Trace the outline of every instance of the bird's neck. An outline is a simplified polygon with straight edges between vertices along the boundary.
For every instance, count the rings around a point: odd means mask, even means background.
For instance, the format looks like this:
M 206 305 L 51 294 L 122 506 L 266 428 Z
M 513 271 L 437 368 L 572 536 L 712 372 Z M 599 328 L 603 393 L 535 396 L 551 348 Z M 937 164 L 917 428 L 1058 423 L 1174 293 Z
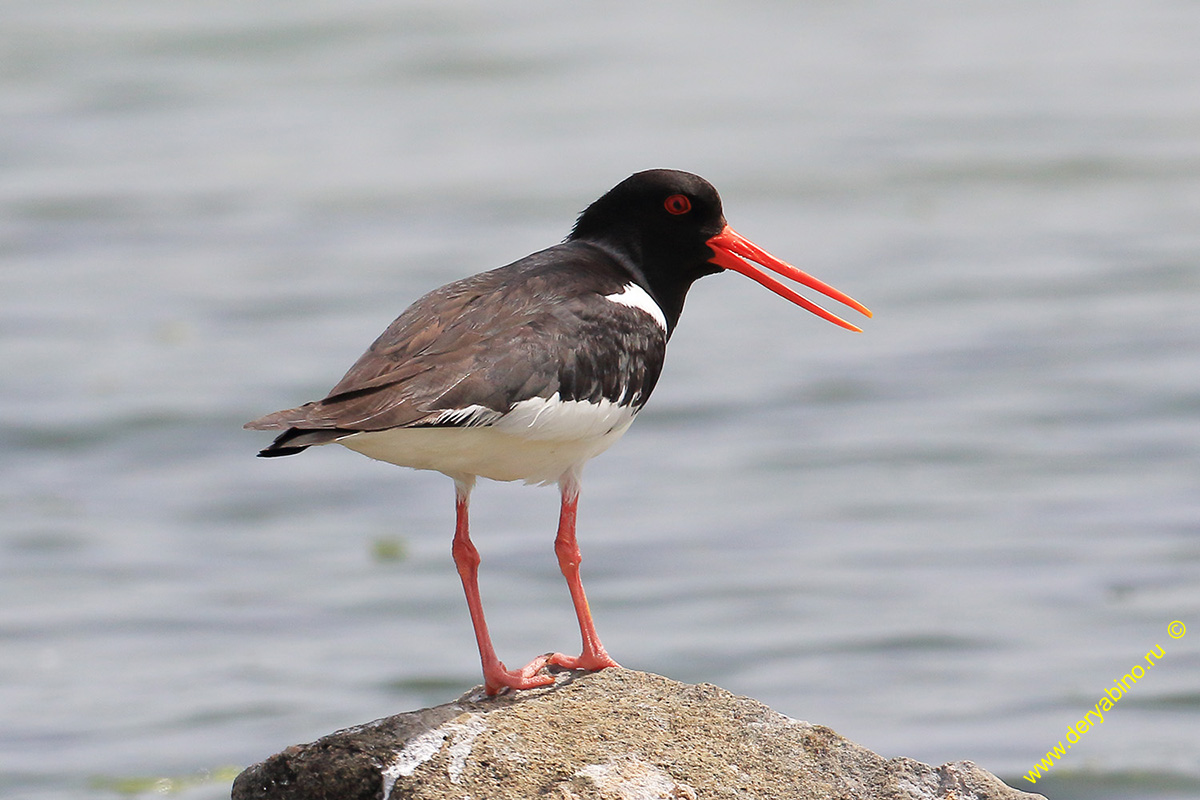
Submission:
M 681 280 L 678 268 L 666 267 L 635 243 L 623 242 L 618 247 L 603 240 L 586 239 L 579 242 L 598 249 L 614 261 L 623 273 L 627 274 L 630 279 L 646 291 L 661 309 L 667 322 L 667 338 L 675 329 L 683 309 L 686 294 L 693 280 Z

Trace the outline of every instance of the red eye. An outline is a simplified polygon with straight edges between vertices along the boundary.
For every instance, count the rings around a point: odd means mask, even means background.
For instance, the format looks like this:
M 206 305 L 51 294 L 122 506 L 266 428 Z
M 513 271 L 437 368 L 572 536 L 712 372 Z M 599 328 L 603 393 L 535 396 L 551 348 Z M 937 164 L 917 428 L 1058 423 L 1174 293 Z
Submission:
M 686 195 L 680 194 L 675 194 L 668 197 L 664 202 L 664 207 L 668 213 L 675 215 L 681 215 L 691 211 L 691 201 Z

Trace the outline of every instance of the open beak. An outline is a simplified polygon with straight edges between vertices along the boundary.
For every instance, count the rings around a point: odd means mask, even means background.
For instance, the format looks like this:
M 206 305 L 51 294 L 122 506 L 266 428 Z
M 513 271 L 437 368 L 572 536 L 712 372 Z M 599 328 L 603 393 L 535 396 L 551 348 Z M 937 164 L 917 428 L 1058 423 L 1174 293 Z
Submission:
M 854 309 L 868 317 L 872 316 L 870 310 L 849 296 L 766 252 L 726 225 L 720 233 L 708 239 L 706 243 L 715 254 L 709 261 L 723 268 L 733 270 L 749 277 L 777 294 L 826 320 L 849 330 L 861 332 L 861 328 L 854 325 L 810 301 L 779 281 L 747 262 L 752 261 L 782 276 L 787 277 Z

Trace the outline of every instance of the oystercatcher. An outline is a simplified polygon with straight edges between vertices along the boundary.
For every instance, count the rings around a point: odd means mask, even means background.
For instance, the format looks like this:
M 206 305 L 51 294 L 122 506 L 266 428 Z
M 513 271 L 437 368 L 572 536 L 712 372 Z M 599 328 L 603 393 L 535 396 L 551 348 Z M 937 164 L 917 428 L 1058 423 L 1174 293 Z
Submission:
M 870 316 L 865 306 L 760 249 L 726 224 L 718 191 L 704 179 L 686 172 L 661 169 L 635 173 L 588 206 L 565 241 L 503 267 L 453 282 L 422 297 L 401 314 L 322 400 L 267 415 L 246 424 L 247 429 L 284 431 L 259 456 L 291 456 L 317 444 L 337 443 L 372 458 L 406 467 L 438 471 L 455 480 L 456 526 L 452 552 L 464 588 L 489 694 L 550 684 L 554 678 L 540 671 L 547 664 L 590 670 L 616 666 L 597 635 L 579 575 L 580 555 L 576 540 L 576 514 L 582 465 L 611 446 L 627 429 L 650 396 L 662 369 L 666 345 L 679 319 L 689 287 L 698 278 L 728 269 L 744 274 L 792 302 L 846 329 L 860 330 L 753 266 L 751 261 Z M 558 485 L 562 503 L 554 549 L 573 601 L 582 636 L 581 656 L 545 655 L 514 671 L 498 660 L 489 636 L 476 581 L 480 558 L 468 535 L 468 501 L 477 478 Z

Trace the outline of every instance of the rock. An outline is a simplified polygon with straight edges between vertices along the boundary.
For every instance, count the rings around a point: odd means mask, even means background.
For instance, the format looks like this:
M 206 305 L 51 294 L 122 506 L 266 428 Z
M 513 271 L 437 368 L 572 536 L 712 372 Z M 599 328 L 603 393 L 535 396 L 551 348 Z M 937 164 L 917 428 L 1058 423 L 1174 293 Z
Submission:
M 739 697 L 712 685 L 685 685 L 657 675 L 612 668 L 598 673 L 560 671 L 553 686 L 488 698 L 480 688 L 452 703 L 395 716 L 331 734 L 311 744 L 294 746 L 244 771 L 234 782 L 232 800 L 370 800 L 412 798 L 491 800 L 694 800 L 698 798 L 761 798 L 773 800 L 852 798 L 991 800 L 1040 797 L 1015 790 L 966 760 L 934 767 L 907 758 L 885 759 L 824 727 L 790 719 L 751 699 Z

